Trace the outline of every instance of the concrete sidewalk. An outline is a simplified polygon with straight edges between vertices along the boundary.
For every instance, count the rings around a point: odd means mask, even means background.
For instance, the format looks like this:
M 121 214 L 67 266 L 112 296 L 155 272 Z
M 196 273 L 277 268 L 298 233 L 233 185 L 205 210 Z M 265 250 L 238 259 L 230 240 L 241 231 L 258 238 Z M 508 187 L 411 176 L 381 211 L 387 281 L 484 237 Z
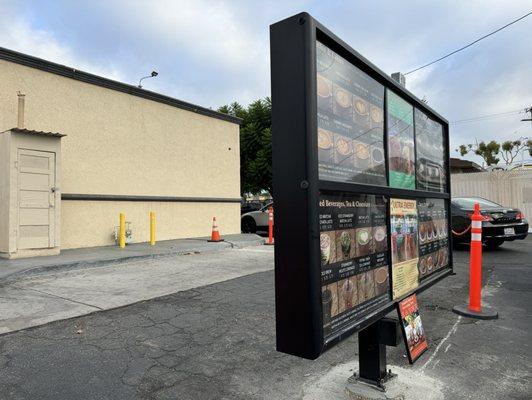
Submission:
M 90 253 L 86 249 L 69 252 L 52 260 L 43 259 L 48 264 L 19 263 L 20 271 L 11 273 L 0 285 L 0 334 L 36 326 L 55 321 L 107 310 L 182 291 L 196 288 L 255 273 L 273 269 L 273 246 L 258 246 L 264 239 L 254 235 L 236 235 L 221 243 L 207 243 L 202 239 L 166 242 L 156 248 L 145 245 L 133 245 L 122 251 L 116 248 L 99 248 Z
M 208 242 L 208 237 L 163 241 L 157 242 L 156 246 L 151 246 L 147 243 L 128 244 L 125 249 L 121 249 L 117 246 L 110 246 L 63 250 L 60 255 L 10 260 L 0 258 L 0 284 L 16 279 L 20 276 L 47 271 L 69 269 L 92 266 L 107 265 L 111 263 L 154 258 L 162 256 L 203 253 L 231 248 L 240 248 L 257 245 L 264 243 L 264 239 L 257 235 L 251 234 L 236 234 L 232 235 L 224 235 L 224 242 L 212 243 Z

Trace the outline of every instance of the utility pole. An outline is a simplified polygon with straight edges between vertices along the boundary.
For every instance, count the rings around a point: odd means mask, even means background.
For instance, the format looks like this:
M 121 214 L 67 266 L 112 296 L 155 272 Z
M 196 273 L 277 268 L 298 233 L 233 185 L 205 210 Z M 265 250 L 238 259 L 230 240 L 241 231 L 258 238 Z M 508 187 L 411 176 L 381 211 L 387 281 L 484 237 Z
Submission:
M 531 118 L 525 118 L 520 121 L 525 122 L 530 121 L 532 127 L 532 106 L 526 109 L 525 110 L 525 114 L 528 113 L 530 113 Z M 521 155 L 522 161 L 522 168 L 524 168 L 524 154 L 525 150 L 531 151 L 530 150 L 528 146 L 524 148 L 523 147 Z M 523 138 L 526 140 L 528 140 L 528 138 Z
M 524 122 L 525 121 L 531 121 L 531 125 L 532 123 L 532 106 L 526 109 L 525 110 L 525 114 L 530 112 L 531 118 L 527 118 L 520 120 Z

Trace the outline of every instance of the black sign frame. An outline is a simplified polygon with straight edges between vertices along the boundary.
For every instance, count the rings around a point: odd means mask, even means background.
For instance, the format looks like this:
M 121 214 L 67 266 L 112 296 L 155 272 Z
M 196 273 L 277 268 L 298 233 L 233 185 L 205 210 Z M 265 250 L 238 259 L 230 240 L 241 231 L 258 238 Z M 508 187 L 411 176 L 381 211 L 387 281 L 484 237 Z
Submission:
M 398 302 L 412 294 L 422 292 L 453 272 L 452 252 L 449 252 L 449 265 L 421 282 L 416 289 L 371 312 L 349 328 L 325 343 L 323 333 L 320 272 L 321 268 L 319 249 L 320 234 L 318 220 L 318 198 L 320 194 L 371 194 L 403 199 L 436 198 L 445 199 L 448 222 L 448 240 L 451 247 L 450 201 L 449 132 L 447 120 L 389 77 L 307 13 L 301 13 L 272 25 L 270 29 L 271 53 L 273 183 L 275 210 L 275 285 L 277 350 L 308 359 L 314 359 L 337 343 L 380 319 L 395 309 Z M 441 124 L 443 128 L 446 180 L 446 192 L 425 191 L 367 184 L 349 183 L 320 180 L 318 175 L 316 69 L 316 44 L 317 40 L 377 81 Z M 384 145 L 387 183 L 389 178 L 387 131 L 387 112 L 384 116 Z M 388 249 L 391 249 L 390 223 L 388 223 Z M 389 267 L 391 271 L 391 251 L 389 251 Z M 388 205 L 387 212 L 388 221 L 390 210 Z

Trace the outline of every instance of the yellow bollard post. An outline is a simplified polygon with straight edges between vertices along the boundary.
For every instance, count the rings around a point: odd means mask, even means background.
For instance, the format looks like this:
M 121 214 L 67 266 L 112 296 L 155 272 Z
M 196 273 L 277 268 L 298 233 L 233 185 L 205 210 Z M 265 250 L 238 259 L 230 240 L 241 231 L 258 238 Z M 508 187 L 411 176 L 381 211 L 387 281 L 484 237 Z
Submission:
M 125 248 L 126 243 L 125 238 L 125 215 L 124 213 L 120 213 L 119 220 L 120 218 L 119 233 L 119 244 L 120 248 Z
M 151 211 L 150 214 L 150 245 L 155 245 L 156 241 L 156 216 L 155 212 Z

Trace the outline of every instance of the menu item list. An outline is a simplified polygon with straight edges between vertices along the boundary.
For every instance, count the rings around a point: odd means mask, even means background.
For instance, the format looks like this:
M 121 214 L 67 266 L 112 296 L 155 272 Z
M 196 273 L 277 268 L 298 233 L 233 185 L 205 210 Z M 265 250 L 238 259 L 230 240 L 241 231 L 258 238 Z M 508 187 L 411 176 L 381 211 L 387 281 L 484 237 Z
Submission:
M 416 163 L 417 167 L 416 181 L 418 189 L 432 191 L 443 192 L 446 190 L 445 167 L 444 161 L 445 157 L 443 127 L 441 124 L 429 118 L 426 114 L 415 108 L 416 153 L 417 157 Z
M 317 133 L 319 172 L 320 179 L 326 180 L 386 185 L 383 139 L 384 131 L 384 87 L 324 45 L 317 41 L 317 85 L 318 129 Z
M 388 252 L 386 224 L 386 205 L 384 197 L 370 195 L 348 196 L 331 196 L 321 195 L 319 202 L 320 243 L 323 320 L 323 329 L 325 338 L 350 328 L 356 324 L 363 316 L 389 301 Z
M 448 266 L 449 258 L 448 224 L 447 219 L 447 213 L 444 199 L 419 199 L 418 203 L 419 227 L 419 260 L 418 267 L 420 279 L 424 279 L 433 273 L 443 268 Z

